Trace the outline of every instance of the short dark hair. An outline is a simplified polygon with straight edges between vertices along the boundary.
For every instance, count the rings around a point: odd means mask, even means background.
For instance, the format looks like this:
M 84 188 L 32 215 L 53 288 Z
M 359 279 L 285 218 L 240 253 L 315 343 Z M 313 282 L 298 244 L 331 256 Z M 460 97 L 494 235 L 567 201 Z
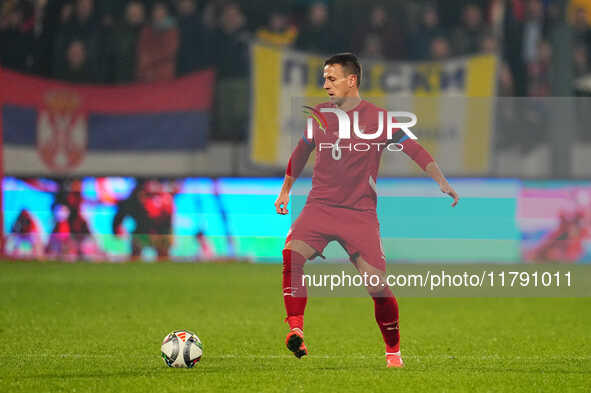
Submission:
M 341 53 L 334 55 L 324 61 L 324 66 L 338 64 L 342 66 L 346 76 L 352 74 L 357 75 L 357 87 L 361 86 L 360 85 L 362 73 L 361 67 L 357 58 L 355 55 L 349 52 Z

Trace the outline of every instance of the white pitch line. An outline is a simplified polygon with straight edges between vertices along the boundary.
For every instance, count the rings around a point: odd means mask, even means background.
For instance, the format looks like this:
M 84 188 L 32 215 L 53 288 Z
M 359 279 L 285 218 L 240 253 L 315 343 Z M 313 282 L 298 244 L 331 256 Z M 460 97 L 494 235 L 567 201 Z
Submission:
M 514 360 L 580 360 L 591 360 L 591 356 L 570 356 L 566 357 L 556 356 L 522 356 L 512 357 L 493 355 L 472 356 L 450 355 L 441 354 L 439 355 L 403 355 L 404 359 L 431 360 Z M 103 358 L 107 359 L 120 358 L 118 355 L 106 354 L 23 354 L 19 355 L 13 354 L 1 354 L 0 359 L 37 358 L 65 358 L 98 359 Z M 225 355 L 219 355 L 203 356 L 210 359 L 291 359 L 294 355 L 239 355 L 227 354 Z M 360 359 L 364 360 L 381 358 L 383 355 L 316 355 L 312 354 L 309 358 L 322 359 L 343 359 L 343 357 L 350 359 Z M 158 357 L 157 353 L 155 356 L 134 356 L 135 358 L 148 359 Z

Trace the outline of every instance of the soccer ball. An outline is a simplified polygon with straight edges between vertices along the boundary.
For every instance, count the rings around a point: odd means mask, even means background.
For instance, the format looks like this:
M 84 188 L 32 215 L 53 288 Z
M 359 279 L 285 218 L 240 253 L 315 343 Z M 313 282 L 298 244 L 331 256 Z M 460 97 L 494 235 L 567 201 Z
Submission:
M 161 347 L 161 355 L 166 365 L 176 368 L 192 368 L 200 361 L 203 352 L 202 347 L 202 343 L 196 334 L 187 330 L 178 330 L 170 333 L 164 338 Z

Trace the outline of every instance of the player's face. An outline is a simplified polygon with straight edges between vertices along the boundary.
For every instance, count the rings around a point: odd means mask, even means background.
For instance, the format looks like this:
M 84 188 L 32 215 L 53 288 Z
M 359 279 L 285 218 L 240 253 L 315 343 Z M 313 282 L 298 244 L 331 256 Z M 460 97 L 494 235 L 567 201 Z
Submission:
M 353 95 L 352 93 L 356 88 L 356 79 L 353 74 L 345 75 L 343 67 L 339 64 L 332 65 L 326 65 L 324 68 L 324 74 L 323 74 L 325 81 L 323 86 L 330 98 L 330 101 L 339 106 L 344 102 L 346 98 Z

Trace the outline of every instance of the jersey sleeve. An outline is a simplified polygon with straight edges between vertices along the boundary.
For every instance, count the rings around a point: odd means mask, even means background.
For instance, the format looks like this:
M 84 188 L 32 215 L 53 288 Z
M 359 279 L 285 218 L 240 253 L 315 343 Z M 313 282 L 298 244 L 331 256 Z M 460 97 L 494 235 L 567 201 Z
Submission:
M 299 177 L 305 166 L 311 153 L 315 149 L 315 144 L 313 139 L 308 139 L 305 134 L 298 142 L 289 160 L 286 171 L 286 175 L 291 176 L 296 178 Z
M 403 131 L 399 129 L 394 134 L 393 132 L 392 138 L 388 140 L 388 144 L 393 143 L 400 144 L 402 147 L 402 151 L 424 170 L 425 170 L 428 164 L 434 160 L 428 151 L 421 146 L 417 141 L 412 139 Z
M 289 160 L 286 171 L 286 175 L 294 177 L 299 177 L 304 168 L 311 153 L 314 149 L 316 145 L 315 142 L 314 137 L 317 133 L 319 129 L 318 123 L 319 121 L 317 116 L 319 108 L 318 106 L 314 107 L 304 107 L 309 110 L 304 112 L 310 114 L 306 121 L 306 127 L 310 122 L 312 125 L 312 132 L 309 136 L 307 128 L 302 136 L 299 140 Z

